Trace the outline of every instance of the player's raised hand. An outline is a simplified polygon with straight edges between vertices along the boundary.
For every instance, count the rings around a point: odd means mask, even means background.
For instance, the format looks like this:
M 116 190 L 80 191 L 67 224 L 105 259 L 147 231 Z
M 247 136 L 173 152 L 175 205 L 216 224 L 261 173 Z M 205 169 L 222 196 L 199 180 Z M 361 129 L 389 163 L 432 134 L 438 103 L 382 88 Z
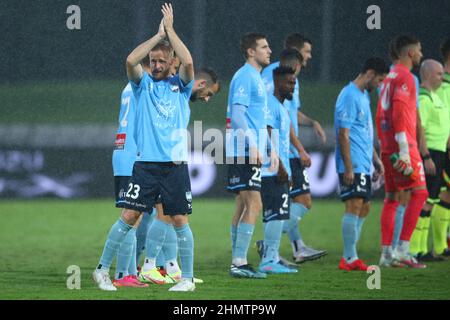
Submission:
M 165 3 L 162 7 L 161 11 L 163 15 L 164 26 L 166 30 L 172 30 L 173 28 L 173 20 L 174 22 L 173 13 L 173 9 L 171 4 L 169 3 L 170 4 Z
M 165 19 L 162 19 L 159 26 L 158 35 L 161 39 L 164 39 L 166 36 L 165 27 L 164 29 L 164 24 L 163 20 Z

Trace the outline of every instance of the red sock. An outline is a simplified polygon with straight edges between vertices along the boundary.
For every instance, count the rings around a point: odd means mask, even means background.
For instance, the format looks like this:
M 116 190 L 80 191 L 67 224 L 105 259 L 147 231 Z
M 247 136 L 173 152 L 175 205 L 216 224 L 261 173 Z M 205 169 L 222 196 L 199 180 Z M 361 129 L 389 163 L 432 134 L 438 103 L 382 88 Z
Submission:
M 392 243 L 394 230 L 395 216 L 396 212 L 399 202 L 394 200 L 384 199 L 384 204 L 381 215 L 381 226 L 382 246 L 390 246 Z
M 423 206 L 428 197 L 428 192 L 424 189 L 422 190 L 416 190 L 412 191 L 411 198 L 406 208 L 404 217 L 404 221 L 402 231 L 400 235 L 400 240 L 405 241 L 409 241 L 415 228 L 421 212 Z

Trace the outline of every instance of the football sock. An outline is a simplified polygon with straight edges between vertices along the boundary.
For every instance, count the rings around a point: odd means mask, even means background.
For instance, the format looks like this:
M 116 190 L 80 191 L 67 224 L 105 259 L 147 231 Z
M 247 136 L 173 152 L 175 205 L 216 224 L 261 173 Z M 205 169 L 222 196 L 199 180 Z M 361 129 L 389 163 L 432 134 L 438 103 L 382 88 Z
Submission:
M 409 241 L 399 240 L 399 242 L 396 248 L 396 252 L 402 256 L 405 256 L 410 254 L 410 243 Z
M 136 235 L 136 229 L 132 227 L 128 232 L 120 246 L 118 251 L 117 258 L 117 263 L 116 268 L 115 279 L 120 279 L 128 275 L 128 271 L 131 260 L 133 256 L 132 252 Z
M 358 217 L 357 224 L 357 231 L 356 242 L 358 242 L 360 238 L 362 229 L 362 227 L 366 218 L 364 217 Z
M 436 254 L 442 254 L 447 247 L 446 235 L 449 224 L 450 216 L 450 204 L 443 201 L 441 201 L 434 206 L 431 217 L 431 220 L 434 250 Z
M 130 263 L 129 262 L 128 275 L 130 275 L 137 276 L 136 251 L 137 240 L 135 236 L 134 238 L 132 251 L 132 255 Z
M 168 229 L 164 243 L 162 249 L 157 257 L 156 264 L 157 262 L 157 266 L 164 266 L 166 261 L 170 261 L 178 259 L 177 258 L 177 234 L 174 228 L 174 227 Z
M 234 251 L 236 243 L 237 230 L 237 226 L 231 225 L 230 232 L 231 236 L 232 248 L 232 252 Z
M 395 216 L 394 233 L 392 244 L 392 248 L 393 246 L 395 248 L 398 243 L 403 224 L 403 220 L 406 207 L 402 205 L 399 205 L 397 208 Z
M 180 227 L 174 227 L 177 235 L 179 252 L 182 272 L 182 278 L 193 278 L 194 249 L 194 241 L 192 232 L 188 223 Z
M 395 215 L 397 207 L 400 202 L 388 199 L 385 199 L 381 215 L 381 234 L 382 246 L 391 246 L 393 237 L 393 226 L 395 219 Z
M 296 202 L 292 202 L 290 206 L 290 217 L 288 220 L 284 220 L 283 225 L 283 232 L 288 234 L 290 241 L 293 242 L 301 239 L 301 237 L 298 226 L 298 222 L 305 216 L 308 210 L 304 205 Z
M 159 219 L 155 219 L 149 228 L 147 236 L 146 251 L 146 258 L 156 259 L 162 247 L 166 237 L 166 235 L 169 229 L 172 228 L 172 224 L 168 224 Z
M 239 222 L 236 232 L 236 242 L 235 249 L 233 253 L 233 262 L 237 267 L 244 264 L 248 264 L 246 262 L 248 249 L 250 244 L 254 229 L 254 225 L 241 222 Z
M 411 198 L 407 206 L 405 211 L 404 222 L 402 230 L 400 236 L 400 240 L 407 241 L 409 242 L 412 234 L 415 228 L 422 208 L 425 202 L 428 197 L 428 193 L 427 190 L 424 189 L 420 190 L 412 190 Z
M 386 257 L 392 257 L 393 253 L 392 246 L 382 246 L 382 255 Z
M 278 254 L 280 243 L 281 236 L 282 232 L 283 222 L 282 220 L 277 220 L 273 221 L 270 221 L 264 224 L 264 254 L 261 263 L 274 262 L 279 262 Z
M 344 247 L 343 257 L 349 262 L 354 261 L 357 257 L 356 248 L 357 234 L 357 230 L 358 216 L 349 213 L 345 213 L 342 222 L 342 233 L 343 237 Z
M 181 270 L 176 259 L 174 260 L 168 260 L 165 264 L 165 269 L 168 274 L 173 274 L 180 271 Z
M 106 240 L 104 248 L 97 269 L 100 269 L 108 271 L 111 265 L 113 260 L 117 253 L 121 244 L 124 240 L 129 230 L 132 229 L 132 226 L 127 224 L 120 218 L 112 226 Z
M 422 226 L 422 235 L 420 243 L 420 251 L 424 254 L 428 253 L 430 251 L 428 248 L 429 231 L 430 227 L 431 219 L 431 212 L 426 212 L 427 215 L 418 219 L 423 219 Z M 422 216 L 422 211 L 421 214 Z
M 136 264 L 139 264 L 139 261 L 142 253 L 145 249 L 146 242 L 148 230 L 153 221 L 156 216 L 156 210 L 154 207 L 151 213 L 144 212 L 143 215 L 141 222 L 137 229 L 136 234 L 137 243 L 136 244 Z

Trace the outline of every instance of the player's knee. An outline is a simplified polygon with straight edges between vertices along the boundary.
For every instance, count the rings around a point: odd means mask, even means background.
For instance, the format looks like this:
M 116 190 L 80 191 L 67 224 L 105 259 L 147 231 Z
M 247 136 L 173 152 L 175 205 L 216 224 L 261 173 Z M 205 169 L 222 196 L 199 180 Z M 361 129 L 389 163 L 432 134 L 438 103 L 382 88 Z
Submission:
M 364 203 L 363 204 L 363 199 L 355 198 L 357 199 L 351 199 L 346 201 L 346 210 L 348 213 L 352 213 L 357 215 L 361 215 L 359 214 L 363 212 L 362 211 Z
M 171 222 L 175 227 L 179 228 L 183 226 L 188 223 L 188 216 L 187 214 L 185 215 L 176 215 L 171 217 Z
M 301 204 L 308 209 L 308 210 L 312 208 L 312 199 L 310 194 L 304 194 L 306 195 L 301 195 L 294 198 L 294 202 L 300 203 Z
M 121 216 L 122 220 L 129 225 L 134 226 L 136 223 L 141 213 L 140 212 L 128 209 L 124 209 Z

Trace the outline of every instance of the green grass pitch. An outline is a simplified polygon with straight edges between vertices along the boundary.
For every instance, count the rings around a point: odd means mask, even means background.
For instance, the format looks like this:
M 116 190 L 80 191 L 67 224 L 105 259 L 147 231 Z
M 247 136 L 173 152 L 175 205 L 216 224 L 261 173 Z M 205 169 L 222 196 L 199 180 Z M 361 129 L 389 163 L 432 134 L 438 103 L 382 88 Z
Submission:
M 0 214 L 2 221 L 0 225 L 0 299 L 178 299 L 228 299 L 232 300 L 275 299 L 450 299 L 450 261 L 430 264 L 426 270 L 381 269 L 381 290 L 369 290 L 366 284 L 369 274 L 362 272 L 345 272 L 337 269 L 342 249 L 341 224 L 343 205 L 337 201 L 316 200 L 311 211 L 300 224 L 304 240 L 313 247 L 328 250 L 329 254 L 321 260 L 302 264 L 298 274 L 269 276 L 266 280 L 234 279 L 228 275 L 231 256 L 229 233 L 229 228 L 234 205 L 232 200 L 216 200 L 194 199 L 194 212 L 190 219 L 195 239 L 195 276 L 204 279 L 205 283 L 197 285 L 197 291 L 190 293 L 168 293 L 169 286 L 152 285 L 148 288 L 120 288 L 114 293 L 100 291 L 91 279 L 91 274 L 97 263 L 109 228 L 119 215 L 119 211 L 113 207 L 113 200 L 71 201 L 40 200 L 36 201 L 0 201 Z M 363 229 L 358 254 L 370 264 L 376 264 L 379 257 L 379 219 L 381 203 L 376 201 Z M 81 269 L 81 290 L 70 290 L 66 288 L 66 268 L 71 265 L 78 265 Z M 290 256 L 291 249 L 285 235 L 281 247 L 281 255 Z M 249 262 L 257 266 L 258 260 L 256 251 L 253 244 L 249 252 Z M 259 221 L 252 242 L 262 237 L 262 225 Z

